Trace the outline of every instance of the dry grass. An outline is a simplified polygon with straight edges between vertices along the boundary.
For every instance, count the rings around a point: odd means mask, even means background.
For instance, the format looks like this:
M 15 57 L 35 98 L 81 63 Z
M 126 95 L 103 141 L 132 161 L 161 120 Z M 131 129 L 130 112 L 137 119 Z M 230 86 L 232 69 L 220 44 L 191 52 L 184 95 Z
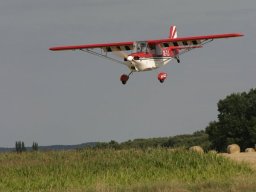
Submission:
M 227 157 L 238 162 L 242 162 L 247 163 L 256 170 L 256 152 L 245 153 L 243 152 L 241 153 L 237 153 L 231 154 L 225 153 L 221 153 L 222 156 Z
M 94 191 L 99 192 L 104 191 L 164 191 L 178 191 L 182 192 L 193 191 L 229 191 L 235 191 L 232 189 L 244 189 L 243 192 L 256 187 L 255 181 L 256 177 L 253 171 L 249 166 L 231 161 L 221 156 L 214 154 L 200 154 L 184 150 L 172 150 L 160 149 L 138 150 L 132 149 L 119 151 L 107 149 L 105 150 L 93 150 L 71 151 L 28 153 L 19 154 L 11 153 L 0 154 L 0 191 L 48 191 L 52 192 L 61 191 L 75 192 L 86 191 Z

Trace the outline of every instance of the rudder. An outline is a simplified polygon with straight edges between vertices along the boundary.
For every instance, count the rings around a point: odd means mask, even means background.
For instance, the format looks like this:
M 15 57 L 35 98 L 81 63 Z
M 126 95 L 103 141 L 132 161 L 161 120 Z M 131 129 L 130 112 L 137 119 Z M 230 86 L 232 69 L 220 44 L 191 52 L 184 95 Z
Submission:
M 177 33 L 176 26 L 171 26 L 170 29 L 169 38 L 172 39 L 177 38 Z

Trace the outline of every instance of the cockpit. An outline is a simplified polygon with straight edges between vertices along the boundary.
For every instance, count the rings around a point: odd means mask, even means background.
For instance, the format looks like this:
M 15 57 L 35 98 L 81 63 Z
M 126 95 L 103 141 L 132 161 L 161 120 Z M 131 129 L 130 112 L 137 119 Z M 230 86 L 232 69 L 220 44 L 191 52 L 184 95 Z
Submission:
M 154 44 L 148 44 L 148 42 L 146 41 L 138 41 L 134 42 L 134 50 L 132 50 L 136 53 L 142 53 L 140 52 L 147 53 L 155 54 L 159 52 L 157 48 Z M 160 51 L 161 53 L 161 50 Z
M 134 51 L 137 52 L 143 52 L 148 53 L 149 51 L 148 45 L 147 41 L 137 41 L 135 42 L 134 43 Z

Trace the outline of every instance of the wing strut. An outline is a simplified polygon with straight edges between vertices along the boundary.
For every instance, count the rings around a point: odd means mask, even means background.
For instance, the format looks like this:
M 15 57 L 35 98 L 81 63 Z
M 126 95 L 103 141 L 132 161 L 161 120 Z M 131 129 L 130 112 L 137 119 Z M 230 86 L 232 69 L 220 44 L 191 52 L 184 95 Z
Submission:
M 126 65 L 126 63 L 113 58 L 108 56 L 101 53 L 98 53 L 98 52 L 87 49 L 80 49 L 81 51 L 94 55 L 99 57 L 104 58 L 117 63 Z
M 179 56 L 194 49 L 196 48 L 194 47 L 189 47 L 183 51 L 179 52 L 180 53 L 176 55 Z M 199 45 L 202 46 L 213 41 L 215 39 L 209 39 L 207 40 L 206 40 Z

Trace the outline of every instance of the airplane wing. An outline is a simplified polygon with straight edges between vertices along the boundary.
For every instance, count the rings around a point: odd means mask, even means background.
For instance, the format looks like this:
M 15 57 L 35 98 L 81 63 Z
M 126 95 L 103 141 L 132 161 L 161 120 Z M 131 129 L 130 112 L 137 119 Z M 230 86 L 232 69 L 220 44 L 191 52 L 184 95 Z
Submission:
M 238 37 L 243 36 L 242 34 L 236 33 L 231 33 L 229 34 L 219 34 L 203 36 L 198 36 L 184 37 L 172 39 L 148 40 L 147 41 L 147 42 L 149 46 L 153 46 L 157 44 L 160 44 L 162 48 L 172 47 L 175 49 L 186 49 L 201 48 L 204 44 L 212 41 L 215 39 Z M 55 51 L 76 50 L 82 50 L 93 49 L 98 48 L 103 50 L 106 52 L 128 51 L 133 50 L 134 49 L 134 42 L 115 42 L 115 43 L 93 44 L 78 45 L 64 46 L 52 47 L 48 50 Z
M 122 51 L 126 51 L 133 50 L 133 42 L 118 42 L 114 43 L 110 43 L 98 44 L 93 44 L 79 45 L 63 46 L 53 47 L 49 48 L 49 50 L 53 51 L 57 51 L 74 50 L 82 50 L 91 49 L 95 49 L 97 48 L 102 49 L 106 52 Z
M 229 34 L 219 34 L 203 36 L 197 36 L 185 37 L 170 39 L 153 40 L 149 40 L 148 43 L 149 45 L 153 45 L 160 44 L 163 48 L 172 47 L 175 49 L 186 49 L 201 48 L 204 44 L 212 41 L 216 39 L 228 38 L 237 37 L 243 36 L 243 34 L 235 33 L 231 33 Z
M 134 46 L 134 42 L 115 42 L 113 43 L 93 44 L 76 45 L 62 46 L 53 47 L 49 48 L 49 50 L 54 51 L 58 51 L 77 50 L 83 51 L 85 52 L 102 58 L 110 60 L 116 63 L 127 65 L 127 63 L 123 60 L 128 57 L 128 55 L 122 51 L 129 51 L 133 50 Z M 102 53 L 102 49 L 105 53 L 110 52 L 111 52 L 118 57 L 123 59 L 121 60 Z M 101 51 L 98 50 L 100 49 Z

